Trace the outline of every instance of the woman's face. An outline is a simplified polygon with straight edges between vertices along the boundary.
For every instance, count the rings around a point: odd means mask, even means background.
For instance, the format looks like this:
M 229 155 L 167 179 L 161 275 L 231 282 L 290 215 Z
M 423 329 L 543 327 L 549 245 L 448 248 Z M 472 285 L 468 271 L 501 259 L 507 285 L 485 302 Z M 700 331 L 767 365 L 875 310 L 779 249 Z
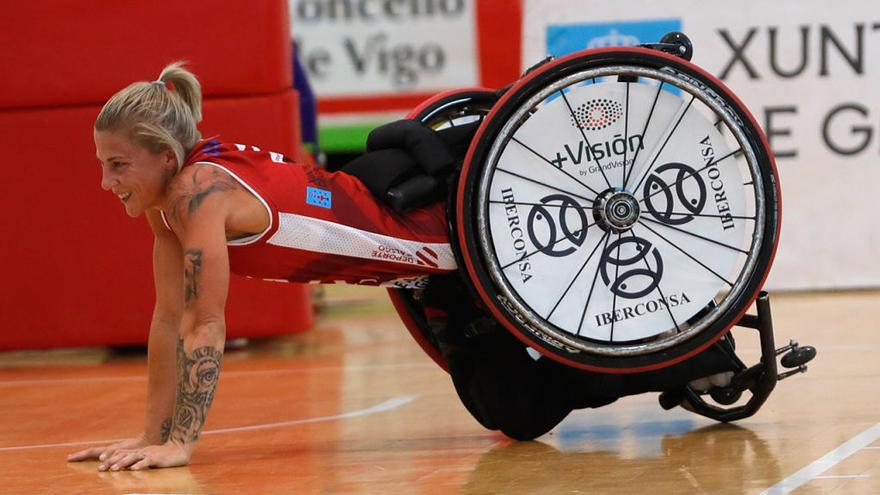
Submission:
M 155 153 L 133 142 L 125 132 L 113 131 L 95 131 L 94 136 L 97 157 L 102 169 L 102 188 L 112 192 L 124 205 L 127 214 L 132 217 L 138 216 L 148 208 L 162 208 L 168 183 L 177 170 L 176 158 L 172 150 L 168 149 L 159 153 Z

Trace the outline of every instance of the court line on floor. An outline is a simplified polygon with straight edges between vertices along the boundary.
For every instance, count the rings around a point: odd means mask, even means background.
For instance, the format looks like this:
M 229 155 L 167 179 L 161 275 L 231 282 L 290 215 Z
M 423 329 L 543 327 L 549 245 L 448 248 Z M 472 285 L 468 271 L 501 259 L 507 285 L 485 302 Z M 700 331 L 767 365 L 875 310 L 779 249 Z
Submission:
M 399 395 L 373 406 L 367 408 L 329 416 L 324 416 L 279 422 L 209 430 L 202 431 L 201 435 L 207 435 L 269 429 L 298 425 L 308 424 L 361 417 L 389 411 L 402 406 L 415 400 L 419 396 L 411 395 Z M 46 444 L 0 447 L 0 452 L 47 448 L 108 444 L 124 440 L 123 438 L 114 439 L 94 440 Z
M 411 402 L 418 397 L 414 396 L 402 395 L 404 396 L 397 396 L 369 408 L 350 412 L 332 416 L 295 420 L 257 425 L 208 430 L 202 433 L 204 435 L 257 430 L 275 428 L 303 424 L 308 424 L 332 420 L 343 419 L 347 419 L 375 414 L 391 410 Z
M 764 491 L 761 495 L 785 495 L 816 478 L 824 472 L 838 464 L 856 452 L 865 448 L 880 438 L 880 422 L 848 440 L 835 449 L 788 477 Z
M 245 371 L 223 371 L 222 377 L 233 377 L 313 372 L 348 371 L 363 371 L 387 369 L 414 368 L 429 368 L 437 366 L 431 362 L 409 363 L 378 365 L 344 366 L 332 367 L 314 367 L 292 368 Z M 0 386 L 19 386 L 65 384 L 112 382 L 146 381 L 147 374 L 116 377 L 105 376 L 105 377 L 45 379 L 32 379 L 0 381 Z

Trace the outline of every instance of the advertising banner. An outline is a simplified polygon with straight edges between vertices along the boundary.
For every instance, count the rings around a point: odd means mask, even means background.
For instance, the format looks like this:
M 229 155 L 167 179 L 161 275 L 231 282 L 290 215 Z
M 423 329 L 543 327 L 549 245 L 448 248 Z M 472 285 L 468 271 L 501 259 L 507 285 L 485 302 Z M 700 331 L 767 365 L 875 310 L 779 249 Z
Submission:
M 475 85 L 479 78 L 476 58 L 473 3 L 462 0 L 445 0 L 400 2 L 363 0 L 346 2 L 311 0 L 293 0 L 291 6 L 292 22 L 301 60 L 309 70 L 310 80 L 320 94 L 330 96 L 348 96 L 375 93 L 393 94 L 404 92 L 420 93 L 433 92 L 450 87 Z
M 297 46 L 297 55 L 307 72 L 314 91 L 322 103 L 320 121 L 325 148 L 334 146 L 327 139 L 344 139 L 345 132 L 362 141 L 363 132 L 380 123 L 404 116 L 418 101 L 443 90 L 476 86 L 480 80 L 477 43 L 475 0 L 290 0 L 291 30 Z M 334 128 L 340 131 L 336 136 L 325 131 Z
M 659 3 L 647 0 L 615 2 L 556 0 L 525 0 L 523 11 L 522 65 L 527 68 L 548 54 L 560 56 L 580 49 L 656 42 L 668 31 L 683 31 L 694 41 L 693 62 L 719 78 L 740 98 L 764 130 L 776 156 L 782 192 L 782 236 L 767 287 L 778 289 L 820 289 L 874 287 L 880 285 L 880 264 L 876 260 L 877 245 L 880 240 L 880 215 L 873 205 L 880 179 L 880 58 L 880 2 L 841 0 L 832 4 L 791 0 L 768 2 L 754 0 L 726 3 L 686 0 Z

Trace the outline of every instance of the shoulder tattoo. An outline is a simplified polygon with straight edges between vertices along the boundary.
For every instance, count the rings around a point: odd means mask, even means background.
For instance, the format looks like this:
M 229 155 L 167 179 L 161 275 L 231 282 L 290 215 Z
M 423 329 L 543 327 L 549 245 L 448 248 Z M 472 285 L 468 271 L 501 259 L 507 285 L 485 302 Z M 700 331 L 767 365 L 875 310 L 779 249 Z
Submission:
M 184 221 L 194 214 L 208 197 L 214 193 L 237 190 L 241 188 L 238 182 L 227 173 L 211 165 L 195 165 L 190 180 L 174 185 L 171 192 L 172 198 L 170 206 L 170 214 L 173 220 L 177 222 Z

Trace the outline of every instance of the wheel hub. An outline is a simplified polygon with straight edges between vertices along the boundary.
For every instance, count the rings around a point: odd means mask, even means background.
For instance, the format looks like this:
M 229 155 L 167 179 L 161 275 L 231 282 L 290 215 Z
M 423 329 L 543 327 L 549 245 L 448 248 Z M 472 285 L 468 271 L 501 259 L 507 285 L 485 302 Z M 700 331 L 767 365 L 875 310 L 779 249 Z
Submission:
M 601 194 L 595 201 L 593 209 L 594 220 L 603 230 L 621 233 L 630 230 L 639 218 L 640 214 L 639 203 L 632 194 L 626 191 L 614 189 L 609 189 Z

